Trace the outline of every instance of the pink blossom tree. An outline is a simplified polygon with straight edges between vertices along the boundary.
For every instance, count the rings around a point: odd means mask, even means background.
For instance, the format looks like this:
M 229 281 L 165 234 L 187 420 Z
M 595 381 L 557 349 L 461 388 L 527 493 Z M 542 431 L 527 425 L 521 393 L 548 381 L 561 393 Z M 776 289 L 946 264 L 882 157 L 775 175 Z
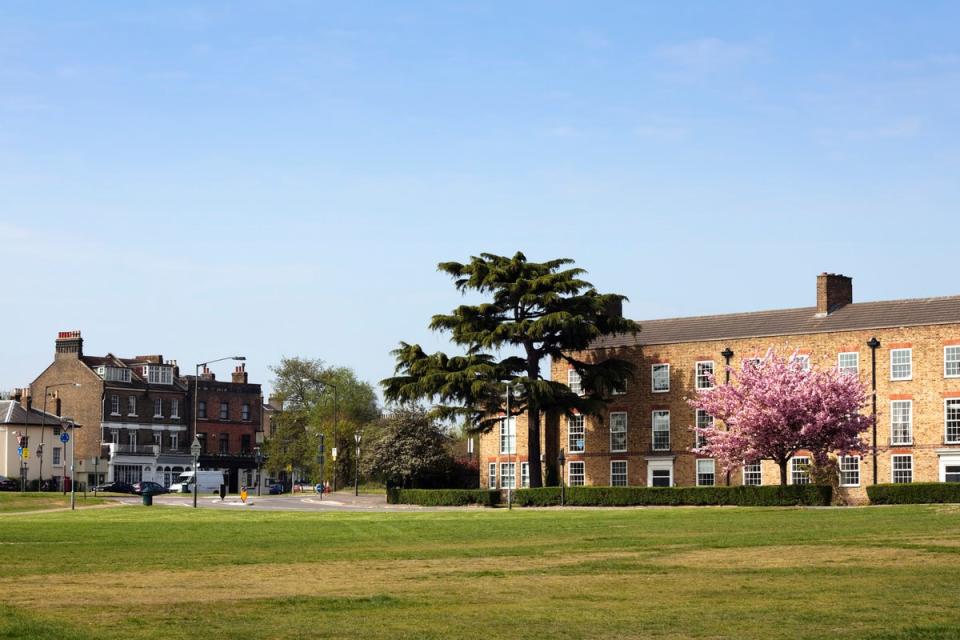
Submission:
M 872 425 L 872 418 L 861 413 L 869 399 L 869 392 L 855 373 L 830 370 L 806 369 L 799 358 L 780 359 L 771 349 L 761 361 L 745 361 L 739 371 L 728 367 L 733 379 L 730 383 L 699 391 L 690 405 L 707 412 L 726 427 L 694 428 L 701 445 L 692 451 L 715 458 L 726 471 L 748 462 L 771 459 L 779 465 L 781 485 L 787 484 L 787 463 L 799 451 L 808 450 L 818 466 L 825 463 L 830 453 L 841 455 L 864 452 L 866 446 L 860 435 Z

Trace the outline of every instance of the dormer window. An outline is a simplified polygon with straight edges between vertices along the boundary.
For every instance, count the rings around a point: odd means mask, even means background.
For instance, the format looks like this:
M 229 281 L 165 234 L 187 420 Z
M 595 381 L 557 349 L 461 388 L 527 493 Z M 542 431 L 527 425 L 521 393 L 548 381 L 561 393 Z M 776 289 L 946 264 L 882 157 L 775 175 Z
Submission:
M 147 380 L 149 384 L 154 384 L 173 385 L 173 368 L 168 366 L 152 365 L 148 365 L 143 368 L 144 372 L 144 376 Z
M 125 368 L 102 365 L 96 368 L 97 373 L 103 380 L 113 382 L 122 382 L 127 383 L 131 382 L 131 371 Z

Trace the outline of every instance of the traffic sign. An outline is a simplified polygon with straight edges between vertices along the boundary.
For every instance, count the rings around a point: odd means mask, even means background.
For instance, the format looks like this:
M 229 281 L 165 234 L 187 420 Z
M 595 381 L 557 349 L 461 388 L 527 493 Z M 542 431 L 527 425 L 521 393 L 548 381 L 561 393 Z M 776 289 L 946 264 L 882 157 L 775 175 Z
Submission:
M 335 462 L 337 458 L 337 447 L 332 447 L 331 452 L 331 457 Z
M 63 432 L 60 436 L 60 441 L 65 444 L 70 440 L 70 436 L 67 432 Z
M 23 451 L 24 453 L 23 447 L 18 447 L 17 453 L 18 451 L 18 457 L 22 458 L 23 456 Z
M 25 460 L 29 459 L 30 455 L 29 452 L 29 448 L 24 448 L 22 454 L 22 458 Z

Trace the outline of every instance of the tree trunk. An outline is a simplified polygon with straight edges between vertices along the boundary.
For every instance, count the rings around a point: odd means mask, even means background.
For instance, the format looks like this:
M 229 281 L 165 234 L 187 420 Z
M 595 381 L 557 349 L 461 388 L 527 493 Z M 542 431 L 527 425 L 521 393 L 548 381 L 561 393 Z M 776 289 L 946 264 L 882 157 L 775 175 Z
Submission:
M 787 460 L 783 460 L 778 462 L 780 473 L 780 483 L 782 487 L 787 485 Z
M 529 481 L 531 488 L 538 488 L 543 486 L 542 479 L 542 471 L 540 461 L 541 453 L 540 432 L 540 418 L 541 412 L 539 408 L 535 407 L 530 407 L 527 414 L 528 418 L 528 443 L 527 447 L 528 459 Z M 519 478 L 519 469 L 517 469 L 518 476 Z

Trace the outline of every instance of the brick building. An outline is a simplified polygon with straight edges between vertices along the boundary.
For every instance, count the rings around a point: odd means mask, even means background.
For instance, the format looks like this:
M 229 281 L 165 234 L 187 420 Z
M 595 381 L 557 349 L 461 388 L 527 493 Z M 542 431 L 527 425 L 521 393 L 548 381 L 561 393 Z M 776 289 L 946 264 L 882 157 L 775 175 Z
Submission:
M 191 396 L 196 393 L 196 427 L 203 449 L 199 462 L 201 469 L 221 470 L 225 473 L 229 490 L 236 493 L 241 485 L 252 486 L 257 482 L 256 473 L 255 449 L 262 442 L 264 409 L 261 385 L 249 383 L 244 363 L 235 368 L 230 382 L 217 381 L 214 373 L 205 368 L 198 380 L 192 375 L 186 378 Z
M 794 354 L 813 367 L 838 367 L 857 371 L 868 389 L 875 384 L 877 404 L 876 453 L 842 459 L 841 486 L 852 500 L 865 500 L 865 487 L 871 483 L 960 481 L 960 296 L 853 304 L 852 280 L 842 275 L 822 274 L 817 279 L 816 306 L 782 310 L 645 321 L 639 334 L 606 337 L 578 357 L 588 360 L 615 354 L 635 362 L 635 377 L 621 394 L 614 395 L 603 416 L 544 417 L 541 464 L 554 465 L 562 446 L 567 462 L 563 473 L 568 484 L 657 486 L 728 484 L 779 484 L 778 468 L 769 460 L 724 474 L 714 460 L 693 454 L 695 424 L 706 425 L 711 417 L 697 414 L 687 402 L 715 371 L 721 381 L 726 363 L 738 369 L 744 360 L 760 358 L 771 348 L 783 356 Z M 527 482 L 526 416 L 519 416 L 480 438 L 481 486 L 504 486 Z M 551 362 L 551 378 L 577 387 L 577 374 L 565 362 Z M 809 456 L 798 455 L 790 464 L 789 482 L 808 482 L 804 468 Z M 865 439 L 873 446 L 870 432 Z
M 130 482 L 153 480 L 167 485 L 171 476 L 191 467 L 189 448 L 187 391 L 175 361 L 165 361 L 161 355 L 147 355 L 130 358 L 121 358 L 109 353 L 104 356 L 90 356 L 83 353 L 83 340 L 79 331 L 60 332 L 56 340 L 54 360 L 30 385 L 34 405 L 45 394 L 57 396 L 54 413 L 71 417 L 85 427 L 76 434 L 77 477 L 89 481 L 106 479 Z

